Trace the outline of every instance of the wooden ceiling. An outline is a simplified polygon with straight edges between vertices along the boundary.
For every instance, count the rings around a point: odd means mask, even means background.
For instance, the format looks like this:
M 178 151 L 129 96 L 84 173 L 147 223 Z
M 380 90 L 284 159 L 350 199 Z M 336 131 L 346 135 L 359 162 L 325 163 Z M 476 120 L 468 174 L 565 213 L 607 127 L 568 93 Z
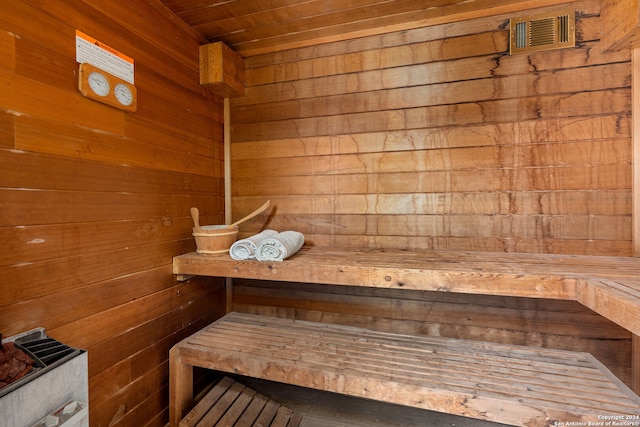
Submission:
M 496 14 L 511 13 L 527 9 L 571 3 L 566 0 L 160 0 L 163 4 L 196 31 L 205 42 L 222 41 L 244 57 L 299 47 L 442 23 L 457 21 Z

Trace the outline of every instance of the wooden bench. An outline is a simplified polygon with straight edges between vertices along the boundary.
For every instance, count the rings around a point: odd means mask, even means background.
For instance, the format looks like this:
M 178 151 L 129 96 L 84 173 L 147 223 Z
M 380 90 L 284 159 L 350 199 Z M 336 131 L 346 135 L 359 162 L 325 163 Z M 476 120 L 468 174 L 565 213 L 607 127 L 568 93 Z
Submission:
M 191 406 L 192 373 L 190 367 L 196 366 L 311 388 L 513 425 L 528 426 L 545 426 L 560 422 L 602 422 L 605 415 L 640 416 L 640 399 L 590 354 L 436 337 L 401 335 L 351 327 L 246 314 L 231 313 L 176 345 L 170 352 L 171 418 L 175 426 Z
M 410 337 L 335 326 L 232 314 L 183 342 L 171 351 L 171 419 L 174 424 L 190 405 L 190 366 L 199 366 L 299 385 L 516 425 L 543 425 L 576 420 L 600 422 L 600 417 L 614 414 L 640 416 L 639 398 L 589 354 L 427 337 Z M 227 255 L 205 256 L 192 253 L 174 258 L 174 273 L 180 276 L 201 275 L 249 279 L 420 290 L 570 300 L 577 301 L 635 334 L 640 335 L 640 262 L 637 258 L 441 251 L 368 250 L 304 248 L 299 253 L 283 262 L 236 261 Z M 317 339 L 307 340 L 297 333 L 303 327 Z M 373 365 L 355 356 L 375 354 Z M 319 353 L 325 346 L 319 342 L 326 342 L 335 352 Z M 402 363 L 396 358 L 406 354 L 414 354 Z M 232 324 L 235 329 L 225 338 L 225 332 Z M 433 366 L 450 369 L 445 375 Z M 252 334 L 241 340 L 243 329 Z M 337 352 L 341 348 L 349 348 L 349 353 Z M 393 344 L 385 348 L 382 341 Z
M 213 256 L 191 253 L 175 257 L 173 261 L 173 272 L 180 277 L 194 275 L 338 285 L 422 290 L 521 297 L 560 299 L 577 301 L 635 334 L 640 336 L 640 259 L 629 257 L 582 256 L 446 251 L 364 250 L 337 249 L 312 247 L 304 248 L 293 257 L 281 262 L 236 261 L 226 254 Z

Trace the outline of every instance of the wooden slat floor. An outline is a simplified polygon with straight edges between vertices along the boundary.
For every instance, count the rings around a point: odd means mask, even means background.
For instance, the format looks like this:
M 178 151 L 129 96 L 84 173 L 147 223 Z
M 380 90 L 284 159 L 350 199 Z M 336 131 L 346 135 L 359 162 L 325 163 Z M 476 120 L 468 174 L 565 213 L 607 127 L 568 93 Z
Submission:
M 348 396 L 247 377 L 240 377 L 238 381 L 267 396 L 279 402 L 303 416 L 300 427 L 423 427 L 427 426 L 440 427 L 502 427 L 506 425 L 497 423 L 415 408 Z
M 232 384 L 245 388 L 243 392 L 247 395 L 251 394 L 253 400 L 267 400 L 272 404 L 292 411 L 296 416 L 290 418 L 288 427 L 298 426 L 303 427 L 420 427 L 429 426 L 452 427 L 505 427 L 502 424 L 392 404 L 327 392 L 243 376 L 232 376 L 233 380 L 229 376 L 219 380 L 216 385 L 228 390 Z M 201 407 L 190 418 L 186 417 L 180 427 L 196 425 L 194 420 L 195 416 L 204 415 L 203 409 L 208 407 L 210 402 L 205 402 L 206 398 L 202 398 L 197 406 Z M 245 413 L 250 405 L 244 405 Z M 236 421 L 235 426 L 241 427 Z
M 299 427 L 303 417 L 292 410 L 244 385 L 228 377 L 223 377 L 198 403 L 180 423 L 180 427 L 289 427 Z

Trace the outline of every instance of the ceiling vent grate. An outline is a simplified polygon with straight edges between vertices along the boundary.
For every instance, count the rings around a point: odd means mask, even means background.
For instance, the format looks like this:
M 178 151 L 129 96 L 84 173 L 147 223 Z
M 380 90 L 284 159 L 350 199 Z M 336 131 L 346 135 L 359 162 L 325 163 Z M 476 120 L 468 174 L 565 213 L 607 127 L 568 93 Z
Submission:
M 510 53 L 512 54 L 554 49 L 571 47 L 575 47 L 575 11 L 571 10 L 547 14 L 514 18 L 510 19 Z

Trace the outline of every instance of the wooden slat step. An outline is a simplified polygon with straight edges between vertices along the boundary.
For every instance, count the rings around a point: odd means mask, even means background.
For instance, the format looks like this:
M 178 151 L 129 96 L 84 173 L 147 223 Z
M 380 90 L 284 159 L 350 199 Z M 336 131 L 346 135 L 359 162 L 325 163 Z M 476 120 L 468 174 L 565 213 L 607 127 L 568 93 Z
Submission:
M 253 426 L 268 427 L 296 427 L 300 425 L 303 417 L 292 410 L 225 376 L 193 409 L 180 423 L 179 427 L 249 427 Z
M 235 313 L 230 313 L 177 345 L 182 363 L 301 386 L 513 425 L 541 426 L 566 421 L 602 421 L 598 418 L 607 414 L 640 415 L 640 399 L 590 354 L 436 337 L 402 335 L 344 326 Z

